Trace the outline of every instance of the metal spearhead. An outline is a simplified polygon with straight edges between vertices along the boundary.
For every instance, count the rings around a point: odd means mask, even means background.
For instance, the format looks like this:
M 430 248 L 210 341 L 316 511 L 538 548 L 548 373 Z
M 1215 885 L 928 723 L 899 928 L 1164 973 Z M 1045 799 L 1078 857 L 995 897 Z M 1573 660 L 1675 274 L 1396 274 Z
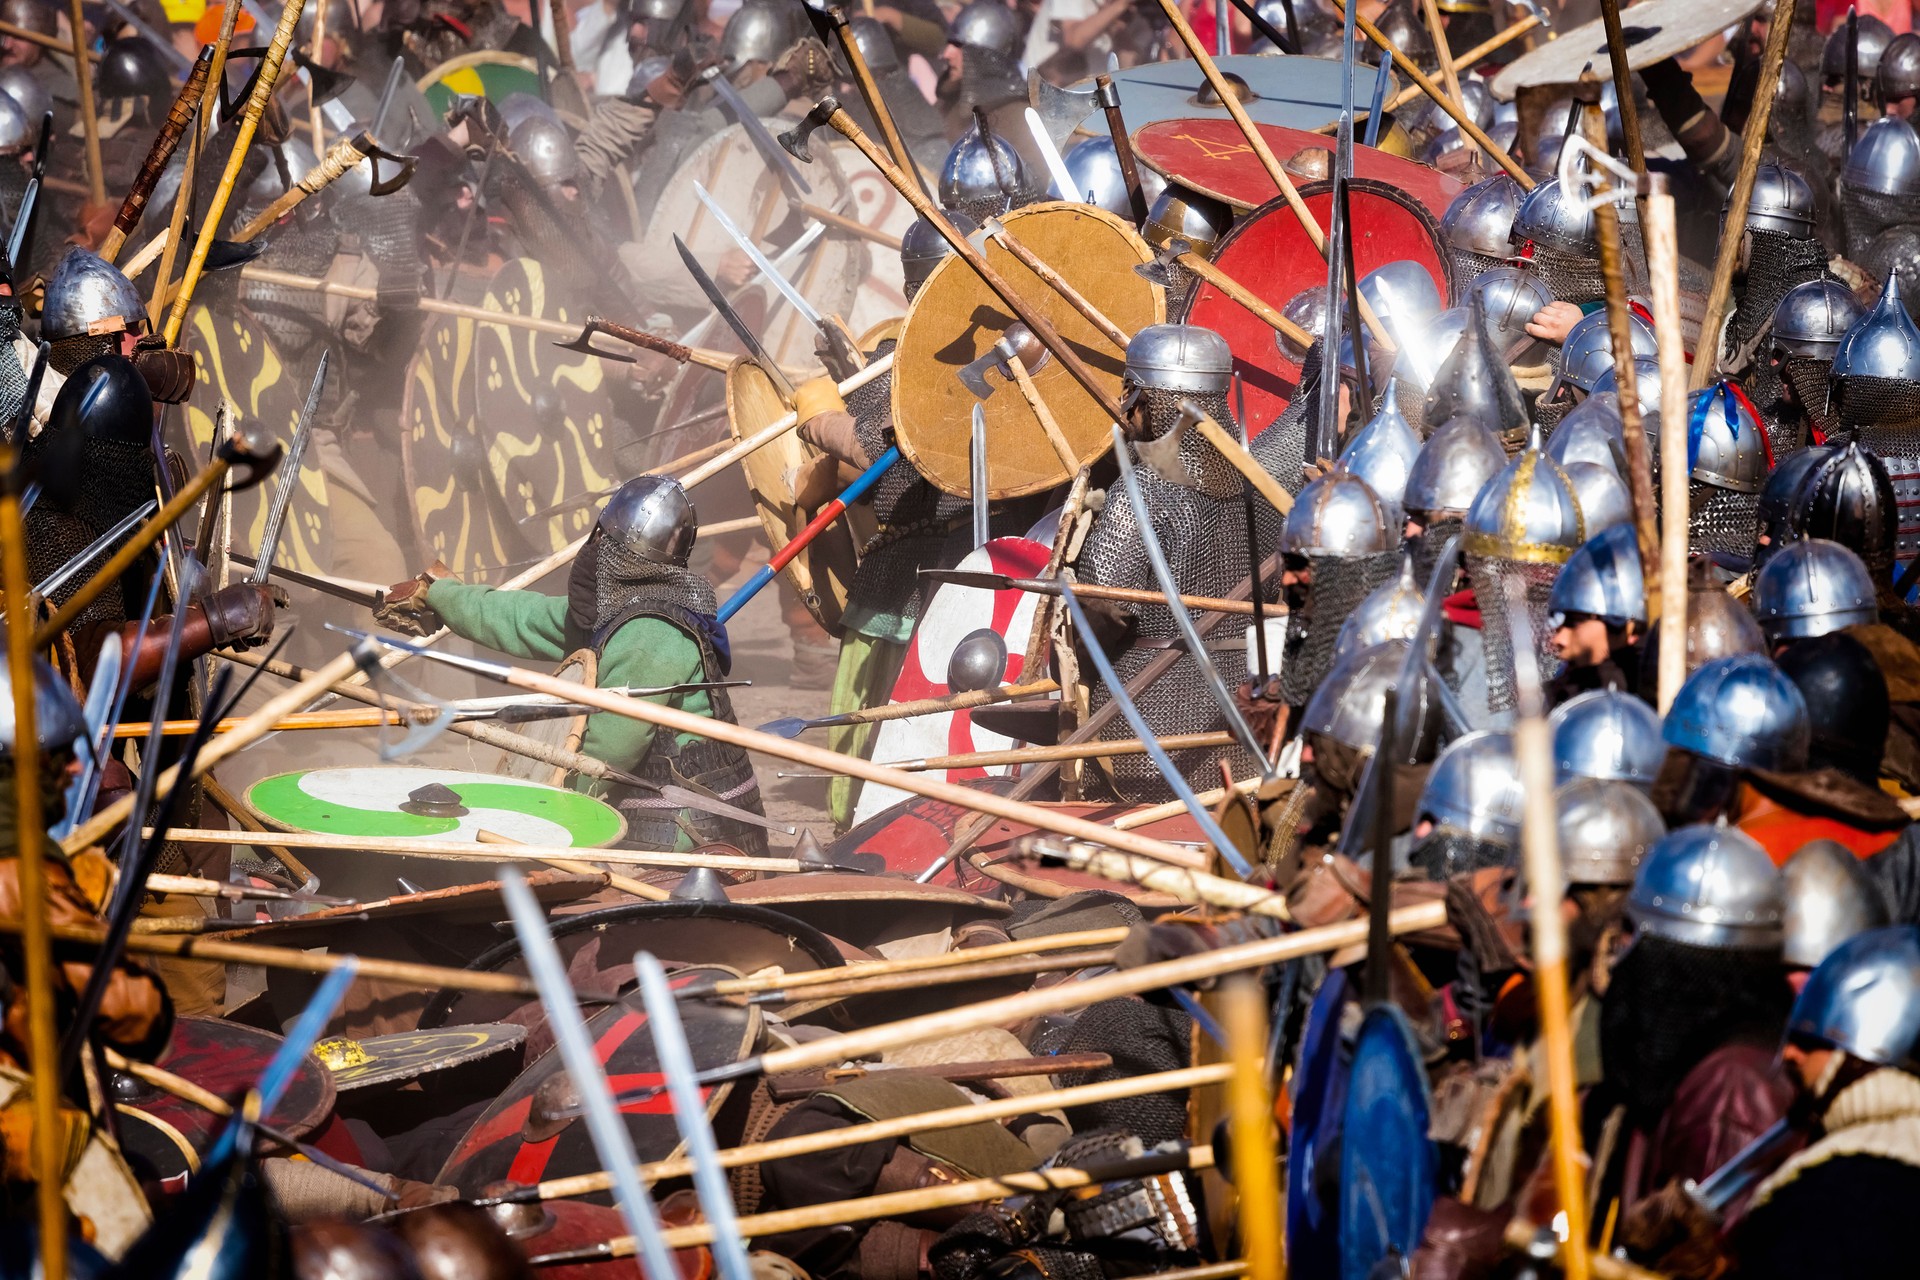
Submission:
M 972 508 L 972 529 L 975 549 L 982 547 L 990 540 L 990 499 L 988 481 L 987 438 L 983 404 L 976 402 L 972 411 L 970 438 L 970 493 Z

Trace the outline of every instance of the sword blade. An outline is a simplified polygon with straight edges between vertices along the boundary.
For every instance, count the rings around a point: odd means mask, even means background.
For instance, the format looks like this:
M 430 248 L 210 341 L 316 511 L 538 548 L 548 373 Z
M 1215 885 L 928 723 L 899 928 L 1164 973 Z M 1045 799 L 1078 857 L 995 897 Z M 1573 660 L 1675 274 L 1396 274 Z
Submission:
M 399 86 L 405 75 L 404 57 L 396 55 L 393 60 L 374 115 L 370 132 L 375 141 L 385 143 L 384 129 Z
M 150 499 L 141 507 L 130 513 L 75 556 L 32 588 L 33 594 L 44 599 L 49 597 L 137 526 L 143 522 L 157 510 L 157 499 Z
M 972 410 L 970 449 L 970 493 L 972 508 L 973 545 L 977 549 L 985 545 L 990 536 L 990 517 L 988 493 L 986 429 L 983 404 L 976 402 Z
M 708 84 L 726 105 L 766 164 L 776 175 L 790 194 L 797 190 L 800 194 L 811 195 L 812 189 L 789 155 L 769 133 L 755 111 L 747 104 L 734 87 L 717 68 L 707 78 Z
M 330 350 L 323 350 L 283 465 L 262 535 L 260 548 L 251 581 L 257 584 L 264 584 L 272 570 L 279 540 L 292 499 L 299 486 L 299 471 L 309 440 L 330 364 Z
M 383 590 L 371 584 L 307 573 L 273 563 L 268 571 L 272 577 L 296 585 L 305 586 L 333 597 L 370 608 L 378 607 L 385 599 Z M 257 575 L 260 562 L 256 557 L 230 547 L 228 554 L 231 558 L 243 565 L 254 568 Z
M 733 308 L 717 284 L 705 271 L 679 236 L 674 234 L 673 242 L 684 264 L 723 321 L 728 325 L 749 356 L 767 375 L 788 403 L 792 402 L 794 389 L 784 373 L 772 359 L 756 336 Z
M 1074 180 L 1037 109 L 1030 106 L 1025 109 L 1024 114 L 1029 132 L 1047 167 L 1061 199 L 1069 201 L 1081 200 L 1086 193 L 1076 191 Z
M 1231 730 L 1256 761 L 1264 778 L 1271 780 L 1278 774 L 1258 739 L 1240 711 L 1232 693 L 1205 648 L 1204 642 L 1180 598 L 1181 593 L 1152 522 L 1152 513 L 1140 489 L 1138 477 L 1121 430 L 1117 424 L 1112 428 L 1120 477 L 1134 512 L 1142 543 L 1173 620 L 1187 644 L 1192 659 Z
M 820 313 L 784 276 L 774 264 L 730 217 L 697 180 L 693 185 L 696 195 L 728 235 L 759 269 L 762 275 L 798 313 L 817 329 L 821 327 L 823 321 Z
M 790 264 L 824 234 L 826 228 L 824 224 L 816 221 L 804 231 L 794 243 L 773 258 L 775 264 Z M 715 313 L 709 313 L 679 338 L 683 345 L 698 346 L 715 321 L 721 318 Z M 758 267 L 748 281 L 749 285 L 759 277 Z
M 8 239 L 7 258 L 11 274 L 17 275 L 29 228 L 32 222 L 40 187 L 40 178 L 36 176 L 29 180 Z

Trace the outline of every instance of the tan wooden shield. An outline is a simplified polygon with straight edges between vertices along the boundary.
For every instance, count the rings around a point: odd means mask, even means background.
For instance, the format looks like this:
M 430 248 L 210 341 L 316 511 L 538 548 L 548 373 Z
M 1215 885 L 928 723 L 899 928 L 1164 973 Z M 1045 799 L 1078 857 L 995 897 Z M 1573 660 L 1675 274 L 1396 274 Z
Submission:
M 852 576 L 858 561 L 857 548 L 874 530 L 869 508 L 863 504 L 851 510 L 821 534 L 782 570 L 811 613 L 830 633 L 838 634 Z M 741 466 L 772 550 L 778 550 L 799 533 L 811 517 L 795 501 L 793 483 L 799 469 L 819 454 L 794 432 L 788 432 L 745 457 Z M 726 387 L 729 429 L 738 441 L 791 412 L 760 367 L 743 358 L 736 361 L 727 374 Z
M 508 726 L 515 732 L 547 745 L 577 753 L 584 737 L 588 713 L 582 712 L 572 716 L 544 719 Z M 566 786 L 571 771 L 504 750 L 493 770 L 495 774 L 556 787 Z M 597 655 L 592 649 L 581 649 L 566 657 L 553 672 L 554 677 L 585 687 L 595 687 L 597 683 Z
M 892 380 L 892 405 L 897 439 L 904 453 L 929 480 L 947 493 L 970 495 L 971 411 L 981 403 L 986 416 L 989 489 L 996 500 L 1046 491 L 1072 478 L 1018 387 L 997 369 L 986 374 L 994 393 L 981 402 L 958 375 L 999 341 L 1015 317 L 962 259 L 953 255 L 938 265 L 916 297 L 902 328 Z M 1003 219 L 1009 235 L 1056 272 L 1124 333 L 1131 334 L 1165 318 L 1164 292 L 1131 269 L 1152 259 L 1150 248 L 1121 218 L 1089 206 L 1056 202 L 1022 208 Z M 997 242 L 988 242 L 987 262 L 1035 309 L 1048 319 L 1080 358 L 1119 396 L 1125 353 Z M 1030 371 L 1034 385 L 1082 466 L 1100 457 L 1110 444 L 1112 420 L 1060 364 L 1048 356 Z

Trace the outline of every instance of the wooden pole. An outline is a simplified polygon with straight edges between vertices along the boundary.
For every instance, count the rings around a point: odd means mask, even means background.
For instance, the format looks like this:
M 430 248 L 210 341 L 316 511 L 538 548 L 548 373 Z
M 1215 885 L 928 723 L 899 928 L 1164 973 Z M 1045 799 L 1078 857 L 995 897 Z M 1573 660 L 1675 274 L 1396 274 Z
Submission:
M 1777 84 L 1785 56 L 1797 0 L 1777 0 L 1769 26 L 1748 120 L 1744 128 L 1742 158 L 1728 203 L 1689 385 L 1691 390 L 1703 389 L 1717 374 L 1722 357 L 1719 332 L 1725 317 L 1732 277 L 1744 239 L 1744 229 L 1758 168 L 1762 158 Z
M 316 156 L 325 157 L 327 152 L 321 108 L 315 97 L 311 76 L 307 85 L 310 133 L 312 150 Z M 315 0 L 315 18 L 312 30 L 309 56 L 316 66 L 324 66 L 324 44 L 326 36 L 327 0 Z
M 335 849 L 456 861 L 511 862 L 519 858 L 589 860 L 619 866 L 650 866 L 687 869 L 700 868 L 746 872 L 759 871 L 788 874 L 820 870 L 819 866 L 789 858 L 762 858 L 739 854 L 709 854 L 592 847 L 523 844 L 516 842 L 479 843 L 394 837 L 344 836 L 310 832 L 273 832 L 264 839 L 249 838 L 249 833 L 218 829 L 169 827 L 167 839 L 180 843 L 205 845 L 282 843 L 292 849 Z M 595 866 L 579 874 L 604 875 L 605 871 Z
M 1316 339 L 1233 277 L 1202 256 L 1190 250 L 1176 257 L 1175 261 L 1225 293 L 1229 298 L 1291 341 L 1303 347 L 1310 346 Z
M 138 226 L 153 191 L 192 119 L 204 91 L 212 60 L 212 48 L 208 45 L 197 57 L 143 163 L 100 250 L 100 256 L 109 263 L 114 262 L 128 235 Z
M 1688 398 L 1679 311 L 1676 209 L 1664 175 L 1651 175 L 1652 189 L 1645 203 L 1646 238 L 1661 375 L 1662 402 L 1659 444 L 1662 492 L 1658 612 L 1648 615 L 1660 619 L 1664 634 L 1674 642 L 1661 645 L 1657 674 L 1657 708 L 1664 716 L 1685 678 L 1688 599 L 1687 560 L 1689 547 L 1687 450 Z
M 935 955 L 850 963 L 836 968 L 787 973 L 777 970 L 738 979 L 725 979 L 715 982 L 710 989 L 714 996 L 750 995 L 773 990 L 792 992 L 819 985 L 826 985 L 883 974 L 907 974 L 967 965 L 984 961 L 1084 947 L 1112 946 L 1126 939 L 1129 931 L 1123 926 L 988 944 Z
M 0 21 L 0 35 L 24 41 L 58 53 L 69 59 L 74 58 L 76 46 L 74 42 L 61 40 L 56 36 L 52 36 L 7 22 Z M 86 57 L 91 61 L 99 61 L 101 54 L 86 49 Z
M 681 487 L 691 490 L 716 475 L 729 469 L 742 459 L 799 426 L 797 417 L 790 411 L 762 429 L 736 443 L 725 452 L 696 467 L 680 478 Z M 893 366 L 893 353 L 889 354 L 871 362 L 858 372 L 837 386 L 842 397 L 890 371 Z M 571 559 L 573 553 L 569 551 L 567 559 Z
M 1464 106 L 1456 64 L 1452 57 L 1443 21 L 1435 0 L 1422 0 L 1422 7 L 1431 41 L 1435 49 L 1449 100 L 1458 106 Z M 1462 135 L 1468 152 L 1478 152 L 1477 144 Z
M 1116 958 L 1115 950 L 1109 949 L 1034 957 L 1016 957 L 982 962 L 969 967 L 894 974 L 879 974 L 832 984 L 820 984 L 804 988 L 797 996 L 808 1000 L 835 1000 L 906 990 L 919 990 L 942 985 L 960 984 L 987 979 L 1023 976 L 1112 964 Z
M 99 125 L 93 91 L 93 63 L 87 56 L 87 42 L 82 0 L 70 0 L 68 13 L 71 29 L 73 68 L 78 94 L 78 108 L 84 128 L 85 160 L 91 203 L 96 206 L 105 205 L 107 200 L 100 142 Z
M 1124 351 L 1130 337 L 1053 268 L 994 220 L 997 231 L 989 230 L 985 236 L 987 241 L 997 243 L 1017 261 L 1057 294 L 1104 336 L 1110 343 Z
M 1233 1182 L 1238 1201 L 1236 1216 L 1242 1251 L 1251 1280 L 1283 1280 L 1286 1272 L 1281 1224 L 1283 1216 L 1274 1130 L 1274 1112 L 1265 1060 L 1269 1038 L 1267 1002 L 1260 984 L 1243 976 L 1227 983 L 1222 993 L 1221 1022 L 1226 1033 L 1231 1072 L 1228 1083 Z
M 1113 824 L 1118 829 L 1129 830 L 1177 816 L 1187 811 L 1183 801 L 1176 800 L 1131 811 L 1116 819 Z M 1236 782 L 1231 788 L 1216 788 L 1198 794 L 1197 798 L 1202 805 L 1214 806 L 1231 794 L 1247 795 L 1257 792 L 1265 781 L 1256 775 Z M 1085 592 L 1076 586 L 1076 593 L 1085 596 Z
M 1632 90 L 1632 75 L 1625 44 L 1618 0 L 1599 0 L 1622 127 L 1624 145 L 1629 164 L 1636 174 L 1646 173 L 1643 145 L 1638 123 L 1637 106 Z
M 1354 14 L 1356 27 L 1393 59 L 1397 67 L 1452 118 L 1463 134 L 1478 145 L 1527 191 L 1536 185 L 1534 179 L 1468 115 L 1447 99 L 1444 91 L 1386 37 L 1375 24 L 1362 13 Z M 1337 13 L 1344 13 L 1344 0 L 1330 0 Z
M 275 88 L 305 0 L 288 0 L 258 70 L 258 83 L 242 114 L 222 178 L 201 218 L 200 230 L 163 332 L 166 345 L 175 346 L 210 250 L 269 99 Z M 71 0 L 77 15 L 81 0 Z M 216 78 L 210 82 L 210 90 L 220 83 Z
M 1007 367 L 1019 392 L 1031 411 L 1064 468 L 1071 474 L 1076 474 L 1082 470 L 1078 457 L 1059 426 L 1050 408 L 1041 396 L 1023 361 L 1016 353 L 1008 359 Z
M 476 832 L 476 841 L 483 845 L 497 846 L 501 845 L 514 846 L 519 850 L 519 855 L 560 870 L 575 874 L 605 876 L 611 887 L 649 901 L 666 901 L 671 896 L 667 890 L 615 872 L 606 871 L 574 858 L 542 856 L 529 853 L 524 843 L 484 830 Z
M 1070 868 L 1120 883 L 1137 884 L 1189 904 L 1210 906 L 1289 922 L 1293 920 L 1284 895 L 1251 884 L 1184 868 L 1171 868 L 1080 842 L 1048 842 L 1033 846 L 1033 852 L 1060 857 Z
M 1506 45 L 1530 33 L 1541 25 L 1538 14 L 1529 13 L 1487 40 L 1455 58 L 1448 64 L 1456 75 L 1461 70 L 1469 70 Z M 1388 101 L 1384 109 L 1392 111 L 1419 97 L 1424 96 L 1424 90 L 1417 84 L 1410 84 Z M 1321 126 L 1316 132 L 1332 132 L 1335 126 Z
M 959 1128 L 1042 1112 L 1219 1084 L 1229 1079 L 1231 1067 L 1217 1063 L 979 1102 L 739 1146 L 718 1152 L 722 1168 L 736 1168 L 779 1159 L 843 1149 L 867 1143 Z M 599 1193 L 612 1187 L 610 1174 L 598 1172 L 552 1179 L 515 1193 L 514 1198 L 560 1199 Z M 692 1162 L 684 1156 L 640 1164 L 640 1178 L 653 1184 L 691 1174 Z
M 1141 753 L 1145 748 L 1139 739 L 1096 740 L 1088 743 L 1033 746 L 886 762 L 886 766 L 912 772 L 1100 758 Z M 1157 743 L 1168 751 L 1231 745 L 1235 738 L 1228 730 L 1161 736 Z
M 67 1262 L 66 1170 L 64 1144 L 59 1141 L 61 1086 L 46 873 L 42 858 L 45 836 L 36 717 L 36 667 L 28 599 L 30 587 L 25 530 L 13 448 L 0 445 L 0 475 L 9 478 L 0 487 L 0 584 L 3 588 L 13 737 L 12 768 L 16 859 L 24 951 L 32 1131 L 31 1160 L 34 1171 L 42 1274 L 52 1280 L 65 1280 Z

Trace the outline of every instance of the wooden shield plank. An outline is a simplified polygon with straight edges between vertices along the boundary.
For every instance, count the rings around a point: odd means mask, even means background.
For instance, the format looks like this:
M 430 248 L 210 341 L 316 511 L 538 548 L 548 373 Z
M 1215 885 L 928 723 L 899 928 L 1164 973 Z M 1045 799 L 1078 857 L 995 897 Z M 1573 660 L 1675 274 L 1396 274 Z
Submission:
M 1222 240 L 1212 259 L 1221 270 L 1275 308 L 1284 308 L 1298 293 L 1325 288 L 1326 266 L 1288 205 L 1278 198 L 1242 217 Z M 1272 424 L 1296 393 L 1300 368 L 1281 345 L 1273 328 L 1204 280 L 1190 292 L 1184 320 L 1219 332 L 1228 342 L 1245 391 L 1248 430 L 1255 434 Z M 1401 189 L 1365 179 L 1355 179 L 1350 190 L 1356 270 L 1362 276 L 1385 264 L 1406 259 L 1417 262 L 1429 272 L 1441 297 L 1453 305 L 1452 267 L 1436 219 Z M 1306 206 L 1326 226 L 1332 209 L 1331 183 L 1319 182 L 1299 188 Z
M 892 381 L 892 404 L 896 437 L 904 453 L 931 482 L 952 495 L 969 496 L 971 419 L 976 403 L 985 409 L 989 487 L 997 499 L 1046 491 L 1072 478 L 1019 390 L 996 370 L 986 375 L 995 392 L 982 402 L 957 375 L 996 344 L 1017 318 L 957 254 L 940 262 L 917 295 L 901 331 Z M 1152 252 L 1127 223 L 1112 214 L 1083 205 L 1052 201 L 1015 211 L 1002 220 L 1011 236 L 1054 270 L 1125 334 L 1165 319 L 1164 292 L 1132 269 L 1151 260 Z M 987 243 L 988 265 L 1056 328 L 1065 342 L 1118 398 L 1125 353 L 998 242 Z M 1100 457 L 1110 445 L 1111 418 L 1059 362 L 1049 357 L 1030 370 L 1034 385 L 1082 465 Z
M 581 712 L 574 715 L 529 721 L 512 725 L 513 731 L 547 745 L 577 752 L 584 738 L 588 713 Z M 492 771 L 497 775 L 557 787 L 565 786 L 571 771 L 504 750 Z M 584 648 L 566 657 L 553 672 L 556 677 L 584 687 L 596 687 L 598 654 L 593 650 Z

